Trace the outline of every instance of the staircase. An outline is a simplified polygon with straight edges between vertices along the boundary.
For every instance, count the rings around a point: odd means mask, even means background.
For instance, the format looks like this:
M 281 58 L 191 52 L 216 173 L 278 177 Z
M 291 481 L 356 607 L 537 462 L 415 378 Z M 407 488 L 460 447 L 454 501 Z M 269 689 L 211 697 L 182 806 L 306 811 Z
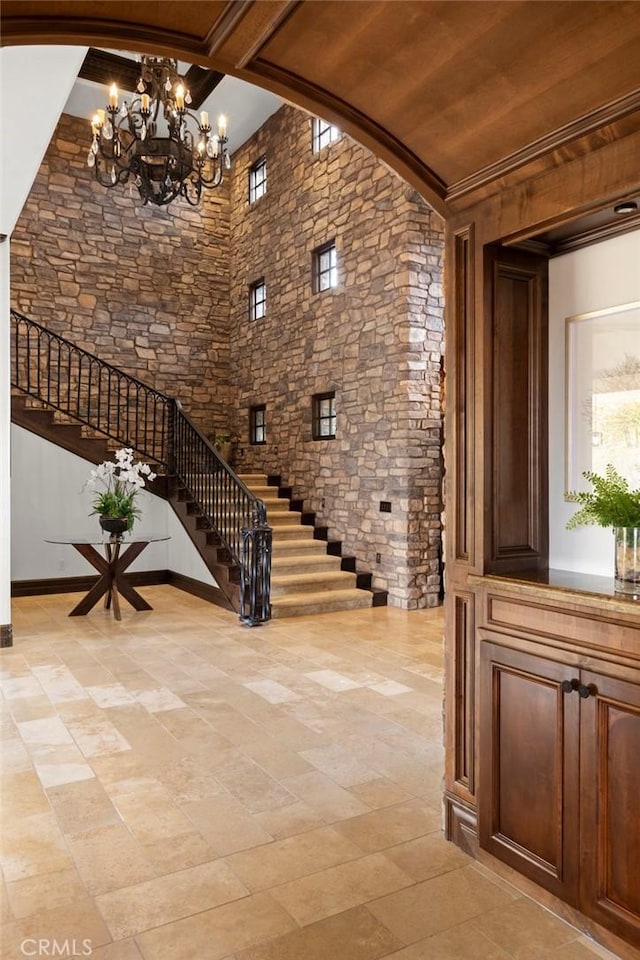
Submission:
M 371 590 L 371 575 L 355 573 L 355 559 L 340 556 L 341 545 L 334 541 L 330 547 L 338 552 L 334 555 L 328 554 L 328 542 L 318 538 L 318 533 L 326 533 L 314 526 L 311 516 L 293 508 L 301 504 L 294 504 L 277 482 L 269 483 L 270 478 L 261 474 L 241 474 L 240 478 L 251 491 L 265 503 L 268 522 L 272 531 L 272 553 L 271 596 L 273 617 L 287 617 L 363 608 L 386 604 L 387 591 Z
M 314 514 L 304 513 L 301 501 L 291 501 L 290 491 L 279 486 L 279 479 L 259 474 L 236 475 L 184 413 L 180 404 L 12 310 L 12 421 L 95 464 L 112 458 L 115 448 L 129 446 L 152 464 L 159 477 L 148 486 L 151 492 L 168 500 L 216 582 L 207 599 L 238 612 L 243 622 L 252 625 L 274 618 L 369 607 L 386 603 L 386 591 L 371 591 L 371 574 L 356 573 L 355 558 L 342 556 L 341 543 L 327 540 L 327 529 L 314 526 Z

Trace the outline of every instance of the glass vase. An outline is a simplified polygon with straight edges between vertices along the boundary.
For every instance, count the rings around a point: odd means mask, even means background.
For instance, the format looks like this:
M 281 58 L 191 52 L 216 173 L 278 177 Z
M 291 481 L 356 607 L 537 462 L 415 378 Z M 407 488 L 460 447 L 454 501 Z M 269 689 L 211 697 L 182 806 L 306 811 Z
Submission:
M 615 543 L 615 588 L 617 592 L 633 595 L 640 598 L 640 527 L 615 527 L 614 531 Z

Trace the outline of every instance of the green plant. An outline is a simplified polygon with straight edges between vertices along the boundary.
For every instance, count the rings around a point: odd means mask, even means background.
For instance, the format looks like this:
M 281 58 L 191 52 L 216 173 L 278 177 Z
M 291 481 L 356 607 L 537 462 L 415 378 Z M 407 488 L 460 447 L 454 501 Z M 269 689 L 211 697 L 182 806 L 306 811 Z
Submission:
M 115 452 L 115 460 L 104 462 L 91 471 L 85 486 L 92 488 L 99 482 L 105 489 L 96 494 L 92 503 L 93 509 L 90 515 L 96 515 L 112 518 L 127 518 L 127 530 L 131 530 L 135 519 L 140 517 L 140 511 L 134 501 L 139 490 L 145 487 L 145 478 L 152 481 L 156 476 L 151 470 L 148 464 L 133 461 L 133 449 L 123 448 Z
M 216 450 L 220 450 L 224 444 L 231 443 L 232 439 L 231 434 L 227 433 L 215 433 L 213 440 L 213 444 Z
M 583 492 L 571 491 L 566 493 L 566 499 L 579 504 L 583 507 L 567 522 L 566 529 L 573 529 L 582 524 L 595 524 L 605 527 L 640 527 L 640 489 L 631 490 L 628 483 L 611 464 L 607 464 L 604 478 L 591 471 L 584 471 L 582 476 L 590 482 L 594 488 L 592 492 Z

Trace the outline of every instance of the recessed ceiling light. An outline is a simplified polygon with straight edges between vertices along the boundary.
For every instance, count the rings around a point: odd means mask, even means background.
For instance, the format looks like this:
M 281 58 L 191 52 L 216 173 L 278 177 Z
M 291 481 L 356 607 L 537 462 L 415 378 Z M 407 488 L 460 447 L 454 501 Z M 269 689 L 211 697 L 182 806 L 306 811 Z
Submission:
M 629 201 L 625 201 L 618 204 L 614 207 L 614 213 L 620 215 L 624 215 L 633 213 L 638 210 L 638 202 L 631 200 Z

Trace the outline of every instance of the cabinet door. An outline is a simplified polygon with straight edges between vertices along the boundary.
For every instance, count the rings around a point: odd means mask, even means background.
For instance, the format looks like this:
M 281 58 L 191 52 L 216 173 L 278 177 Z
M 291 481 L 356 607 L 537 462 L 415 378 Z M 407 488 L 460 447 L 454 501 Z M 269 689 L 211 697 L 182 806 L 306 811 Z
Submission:
M 582 794 L 581 817 L 581 910 L 622 937 L 640 946 L 640 673 L 635 683 L 616 680 L 582 670 L 581 681 L 591 694 L 581 701 L 581 771 Z
M 569 903 L 578 904 L 578 795 L 579 753 L 578 746 L 580 699 L 576 690 L 565 691 L 562 683 L 577 676 L 577 671 L 550 660 L 484 642 L 481 651 L 480 754 L 479 830 L 482 847 Z

